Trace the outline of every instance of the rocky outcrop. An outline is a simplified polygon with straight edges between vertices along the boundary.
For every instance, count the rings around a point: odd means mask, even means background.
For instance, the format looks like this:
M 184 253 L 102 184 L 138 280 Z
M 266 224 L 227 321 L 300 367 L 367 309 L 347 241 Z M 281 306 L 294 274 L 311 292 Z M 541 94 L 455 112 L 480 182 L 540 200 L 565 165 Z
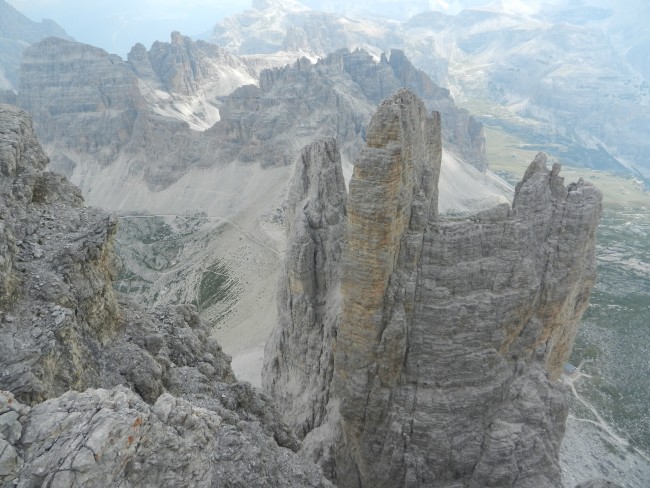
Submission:
M 368 76 L 369 55 L 361 50 L 343 56 L 345 68 L 359 85 L 371 85 L 364 92 L 377 105 L 401 88 L 409 89 L 421 98 L 427 108 L 440 113 L 442 125 L 442 137 L 446 147 L 454 152 L 464 161 L 482 171 L 488 169 L 485 157 L 485 141 L 482 123 L 473 118 L 466 110 L 458 108 L 448 90 L 435 84 L 427 74 L 413 65 L 402 50 L 391 49 L 389 55 L 382 54 L 375 76 Z
M 102 168 L 124 159 L 134 162 L 133 173 L 152 173 L 150 183 L 153 188 L 169 184 L 166 177 L 160 177 L 155 170 L 165 171 L 164 162 L 183 161 L 184 144 L 178 145 L 178 139 L 185 139 L 187 146 L 194 147 L 196 134 L 190 128 L 205 130 L 219 120 L 218 97 L 230 94 L 236 87 L 256 82 L 255 72 L 243 60 L 233 57 L 218 47 L 202 42 L 195 43 L 175 31 L 171 43 L 156 42 L 149 53 L 140 43 L 133 48 L 127 62 L 98 48 L 57 38 L 48 38 L 26 49 L 21 69 L 23 75 L 17 103 L 33 115 L 39 136 L 44 143 L 56 169 L 71 176 L 78 164 L 91 165 Z M 160 145 L 174 148 L 170 157 L 159 161 L 158 156 L 145 152 L 157 144 L 151 137 L 160 138 Z M 205 149 L 200 157 L 207 160 L 212 155 Z M 158 164 L 147 164 L 153 160 Z
M 297 456 L 298 442 L 266 398 L 234 378 L 229 360 L 193 307 L 183 306 L 146 310 L 113 291 L 115 219 L 99 210 L 84 207 L 80 192 L 62 176 L 42 171 L 48 162 L 36 140 L 27 114 L 5 104 L 0 107 L 0 360 L 0 404 L 0 486 L 25 486 L 35 484 L 101 486 L 114 485 L 133 486 L 169 484 L 176 486 L 211 486 L 229 483 L 233 486 L 329 486 L 317 468 Z
M 165 91 L 182 95 L 197 95 L 208 85 L 219 85 L 216 95 L 225 95 L 241 84 L 245 79 L 250 83 L 255 80 L 256 74 L 242 59 L 234 57 L 218 46 L 201 41 L 194 42 L 188 37 L 182 35 L 178 32 L 172 32 L 171 37 L 171 43 L 154 42 L 149 53 L 142 44 L 135 44 L 128 56 L 128 61 L 140 79 L 158 81 Z
M 479 486 L 560 487 L 558 456 L 568 408 L 563 387 L 555 381 L 568 357 L 595 278 L 595 233 L 600 211 L 601 193 L 583 180 L 565 187 L 557 165 L 548 171 L 544 154 L 539 154 L 516 189 L 513 204 L 492 208 L 466 219 L 450 220 L 437 216 L 437 189 L 441 152 L 439 115 L 428 116 L 423 104 L 410 92 L 404 90 L 382 104 L 368 127 L 367 146 L 359 155 L 349 187 L 341 261 L 340 302 L 324 302 L 341 315 L 333 339 L 309 346 L 314 325 L 308 312 L 279 325 L 293 330 L 275 333 L 289 339 L 268 346 L 275 367 L 264 369 L 270 394 L 283 398 L 276 385 L 290 384 L 294 398 L 313 387 L 287 365 L 304 364 L 304 357 L 323 357 L 325 348 L 332 347 L 331 372 L 318 372 L 323 377 L 331 376 L 327 405 L 310 405 L 311 411 L 327 411 L 323 421 L 305 436 L 303 451 L 319 463 L 338 487 Z M 305 300 L 303 290 L 290 288 L 288 302 Z M 295 275 L 306 276 L 307 270 L 296 264 L 286 266 Z M 294 429 L 302 436 L 306 422 L 296 422 Z M 294 414 L 279 402 L 283 414 Z M 324 287 L 314 295 L 323 296 Z
M 299 158 L 288 194 L 285 213 L 288 245 L 285 260 L 285 269 L 279 285 L 278 296 L 279 324 L 266 346 L 264 388 L 274 397 L 294 431 L 304 435 L 322 422 L 329 397 L 329 386 L 333 369 L 333 346 L 340 319 L 340 263 L 345 215 L 345 189 L 338 146 L 332 138 L 306 146 Z
M 249 84 L 254 81 L 244 60 L 226 54 L 218 47 L 190 40 L 174 32 L 171 43 L 156 43 L 148 53 L 141 45 L 133 47 L 127 63 L 97 48 L 58 39 L 48 39 L 27 49 L 23 65 L 24 78 L 18 98 L 18 103 L 33 114 L 37 131 L 52 161 L 53 168 L 70 176 L 93 204 L 115 209 L 117 201 L 122 208 L 134 209 L 133 201 L 156 201 L 156 193 L 172 186 L 192 171 L 214 170 L 233 163 L 260 164 L 267 169 L 291 165 L 302 147 L 317 139 L 331 137 L 337 138 L 346 166 L 354 160 L 364 142 L 366 126 L 377 104 L 403 86 L 412 88 L 428 105 L 443 113 L 443 136 L 450 150 L 482 170 L 484 164 L 482 128 L 455 106 L 447 90 L 438 87 L 422 72 L 415 69 L 399 50 L 377 62 L 365 51 L 339 51 L 314 64 L 304 58 L 285 68 L 263 70 L 259 76 L 259 87 Z M 218 191 L 240 194 L 238 188 L 214 188 L 213 184 L 197 193 Z M 116 185 L 110 193 L 100 182 L 108 178 L 128 184 Z M 134 185 L 143 187 L 154 195 L 147 199 Z M 228 206 L 238 207 L 237 202 L 229 201 Z
M 5 486 L 25 486 L 29 485 L 106 487 L 111 486 L 168 486 L 201 487 L 225 486 L 242 487 L 324 487 L 332 485 L 323 480 L 318 468 L 303 461 L 290 450 L 279 448 L 273 438 L 261 431 L 255 422 L 242 420 L 228 411 L 202 408 L 187 400 L 164 393 L 152 404 L 147 404 L 133 391 L 121 386 L 109 390 L 91 389 L 84 392 L 68 392 L 61 396 L 30 407 L 20 403 L 8 392 L 0 391 L 0 422 L 4 428 L 0 435 L 0 485 Z M 254 395 L 235 399 L 241 401 L 250 400 Z
M 414 68 L 401 51 L 392 50 L 389 58 L 384 55 L 378 63 L 366 52 L 361 50 L 349 51 L 345 49 L 333 53 L 313 64 L 304 57 L 292 66 L 261 71 L 259 88 L 248 86 L 240 88 L 225 100 L 221 110 L 223 122 L 214 126 L 213 131 L 223 133 L 227 142 L 232 143 L 240 158 L 247 160 L 260 160 L 268 164 L 281 162 L 288 164 L 293 161 L 297 152 L 315 138 L 336 137 L 346 160 L 354 161 L 365 140 L 365 128 L 376 105 L 402 88 L 410 88 L 423 99 L 428 108 L 440 111 L 443 115 L 443 138 L 448 147 L 477 168 L 485 170 L 484 140 L 481 124 L 456 107 L 448 91 L 437 86 L 421 71 Z
M 635 176 L 647 178 L 648 129 L 650 122 L 648 103 L 650 95 L 649 42 L 645 26 L 647 15 L 646 4 L 625 2 L 616 9 L 596 8 L 578 8 L 570 3 L 554 9 L 542 9 L 532 15 L 503 8 L 485 10 L 466 8 L 451 16 L 413 1 L 394 6 L 402 15 L 380 15 L 391 3 L 327 2 L 303 1 L 300 6 L 292 2 L 266 2 L 223 20 L 213 28 L 211 40 L 236 54 L 277 53 L 289 50 L 297 55 L 321 58 L 338 49 L 363 49 L 378 59 L 382 53 L 394 48 L 403 49 L 411 61 L 439 85 L 455 88 L 467 102 L 477 107 L 491 125 L 495 124 L 533 147 L 542 149 L 574 166 L 590 167 L 629 174 L 630 162 L 640 170 Z M 488 99 L 509 110 L 504 111 L 484 103 Z M 513 110 L 521 118 L 512 118 Z M 465 7 L 478 3 L 464 2 Z

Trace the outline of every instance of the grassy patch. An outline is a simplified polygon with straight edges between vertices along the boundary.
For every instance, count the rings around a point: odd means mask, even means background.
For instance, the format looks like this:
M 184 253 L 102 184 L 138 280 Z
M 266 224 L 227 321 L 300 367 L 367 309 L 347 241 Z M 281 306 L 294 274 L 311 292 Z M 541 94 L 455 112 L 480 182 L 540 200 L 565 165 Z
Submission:
M 229 298 L 235 282 L 231 277 L 226 267 L 218 261 L 206 269 L 202 276 L 198 291 L 198 296 L 196 302 L 199 310 L 204 310 L 216 304 Z
M 644 192 L 638 180 L 630 176 L 621 176 L 604 171 L 578 167 L 566 166 L 564 158 L 550 157 L 549 163 L 558 162 L 563 165 L 561 176 L 565 177 L 565 182 L 577 181 L 581 177 L 593 183 L 603 192 L 603 204 L 611 207 L 632 208 L 650 208 L 650 193 Z M 490 169 L 504 178 L 510 183 L 520 181 L 526 169 L 537 153 L 538 149 L 532 149 L 524 141 L 496 126 L 485 126 L 486 148 L 486 156 Z

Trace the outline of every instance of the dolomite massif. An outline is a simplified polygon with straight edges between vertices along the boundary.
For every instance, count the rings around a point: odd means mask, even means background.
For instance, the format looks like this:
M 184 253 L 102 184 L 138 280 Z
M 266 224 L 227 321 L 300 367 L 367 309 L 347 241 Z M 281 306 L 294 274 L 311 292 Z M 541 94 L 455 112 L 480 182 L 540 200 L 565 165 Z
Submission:
M 594 241 L 601 194 L 584 181 L 564 187 L 556 167 L 547 171 L 542 154 L 533 162 L 517 189 L 512 209 L 503 205 L 461 221 L 438 218 L 437 199 L 442 144 L 440 123 L 411 92 L 402 91 L 382 104 L 367 129 L 367 146 L 360 154 L 346 195 L 338 144 L 333 138 L 315 142 L 302 151 L 288 198 L 285 220 L 290 224 L 286 278 L 279 289 L 281 325 L 268 345 L 265 384 L 289 422 L 285 426 L 269 399 L 234 378 L 228 359 L 191 306 L 165 307 L 148 311 L 113 290 L 115 220 L 104 212 L 84 207 L 80 192 L 62 176 L 43 171 L 47 162 L 25 113 L 8 105 L 0 107 L 1 188 L 0 365 L 0 483 L 4 486 L 110 486 L 330 486 L 323 473 L 338 486 L 560 486 L 557 456 L 567 409 L 562 388 L 551 382 L 564 362 L 594 279 Z
M 89 202 L 106 208 L 157 211 L 141 201 L 156 201 L 156 193 L 168 188 L 193 171 L 226 167 L 234 162 L 240 165 L 260 164 L 266 168 L 292 165 L 299 150 L 316 138 L 337 137 L 347 161 L 353 161 L 363 144 L 365 128 L 377 104 L 403 86 L 414 90 L 431 108 L 445 113 L 444 134 L 446 145 L 471 165 L 485 171 L 483 126 L 455 104 L 448 90 L 436 86 L 422 71 L 416 69 L 400 50 L 393 51 L 376 62 L 367 52 L 340 50 L 313 64 L 305 57 L 281 68 L 261 69 L 259 62 L 230 55 L 223 49 L 173 33 L 171 43 L 155 43 L 148 52 L 141 44 L 134 47 L 125 61 L 96 47 L 50 37 L 24 50 L 18 104 L 33 115 L 36 130 L 55 168 L 78 182 Z M 142 183 L 150 197 L 138 200 L 129 187 L 119 185 L 105 196 L 104 185 L 94 183 L 107 178 Z M 242 193 L 230 185 L 219 192 Z M 237 206 L 231 202 L 219 202 L 218 207 Z
M 29 19 L 4 0 L 0 0 L 0 103 L 6 103 L 11 99 L 15 100 L 15 92 L 19 84 L 19 76 L 22 52 L 28 46 L 50 36 L 54 36 L 66 39 L 71 39 L 61 27 L 53 21 L 45 19 L 40 22 L 35 22 Z
M 286 262 L 278 293 L 279 323 L 266 348 L 263 384 L 296 434 L 303 439 L 302 452 L 323 467 L 324 472 L 338 487 L 494 486 L 561 487 L 558 457 L 568 409 L 565 388 L 556 382 L 567 359 L 595 279 L 595 234 L 601 210 L 601 192 L 582 180 L 565 187 L 556 164 L 549 171 L 544 154 L 536 156 L 516 189 L 512 205 L 501 205 L 460 220 L 438 217 L 437 202 L 441 154 L 440 115 L 430 114 L 412 92 L 402 91 L 381 104 L 367 128 L 367 144 L 357 159 L 347 196 L 342 188 L 336 143 L 328 140 L 310 145 L 301 155 L 288 198 L 288 240 Z
M 647 3 L 636 0 L 606 6 L 601 2 L 587 0 L 579 4 L 570 1 L 541 5 L 537 11 L 520 11 L 508 4 L 487 8 L 478 1 L 458 1 L 456 13 L 415 0 L 393 4 L 386 2 L 367 4 L 350 1 L 327 2 L 278 0 L 253 1 L 250 9 L 222 20 L 213 29 L 211 41 L 237 54 L 277 53 L 290 51 L 319 58 L 340 48 L 363 49 L 377 57 L 390 48 L 403 49 L 410 60 L 440 86 L 446 86 L 466 100 L 481 101 L 474 112 L 489 126 L 497 125 L 535 147 L 561 159 L 571 166 L 598 168 L 625 174 L 635 165 L 637 178 L 647 171 L 647 145 L 649 93 L 648 65 Z M 510 110 L 504 113 L 489 107 L 495 103 Z M 513 111 L 524 120 L 512 118 Z
M 112 289 L 116 263 L 113 247 L 117 221 L 101 210 L 84 207 L 82 193 L 61 175 L 44 171 L 48 161 L 35 137 L 28 114 L 12 106 L 0 106 L 0 486 L 85 486 L 89 487 L 128 486 L 259 486 L 330 487 L 318 468 L 295 453 L 300 444 L 266 398 L 246 383 L 236 382 L 228 358 L 192 306 L 179 306 L 147 310 Z

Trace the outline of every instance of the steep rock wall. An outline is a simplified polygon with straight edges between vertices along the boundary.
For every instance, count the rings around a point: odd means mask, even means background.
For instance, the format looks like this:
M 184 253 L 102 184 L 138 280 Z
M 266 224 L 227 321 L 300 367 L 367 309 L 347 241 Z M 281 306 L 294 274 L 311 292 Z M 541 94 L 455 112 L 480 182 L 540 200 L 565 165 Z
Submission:
M 544 154 L 537 155 L 517 188 L 512 207 L 504 204 L 465 219 L 450 220 L 437 217 L 437 183 L 440 165 L 440 124 L 411 92 L 403 91 L 381 105 L 368 128 L 368 144 L 357 160 L 347 199 L 345 233 L 341 263 L 341 318 L 333 346 L 334 358 L 326 419 L 306 436 L 303 448 L 340 487 L 477 486 L 560 487 L 558 456 L 567 412 L 564 390 L 555 381 L 568 357 L 595 278 L 595 234 L 601 207 L 601 193 L 583 180 L 565 187 L 557 165 L 548 171 Z M 276 357 L 291 356 L 296 348 L 292 341 Z M 274 378 L 275 383 L 301 382 L 300 377 Z M 306 333 L 293 331 L 294 342 Z
M 340 319 L 340 263 L 343 231 L 345 223 L 345 189 L 338 147 L 334 139 L 326 139 L 306 147 L 300 156 L 288 195 L 285 214 L 289 246 L 286 251 L 285 266 L 278 288 L 278 319 L 282 326 L 275 329 L 266 346 L 264 387 L 282 407 L 289 424 L 297 433 L 304 435 L 322 422 L 328 400 L 334 356 L 333 346 Z
M 92 46 L 56 38 L 47 38 L 25 50 L 21 67 L 21 83 L 17 102 L 35 118 L 40 139 L 52 145 L 50 153 L 55 160 L 57 168 L 70 174 L 77 163 L 75 155 L 81 153 L 101 167 L 112 163 L 128 143 L 140 109 L 144 107 L 144 100 L 139 91 L 137 78 L 119 57 Z
M 23 50 L 28 46 L 50 36 L 54 36 L 67 39 L 71 39 L 61 27 L 52 20 L 45 19 L 40 22 L 34 22 L 21 13 L 4 0 L 0 0 L 0 100 L 2 99 L 1 92 L 7 89 L 7 93 L 11 93 L 18 88 L 21 59 Z M 0 103 L 7 103 L 7 100 Z
M 157 193 L 179 182 L 186 175 L 208 169 L 220 169 L 232 163 L 259 164 L 268 169 L 291 165 L 302 147 L 317 139 L 331 137 L 337 138 L 345 162 L 353 162 L 365 141 L 365 129 L 378 103 L 402 87 L 412 88 L 432 108 L 442 112 L 443 137 L 450 148 L 467 162 L 483 170 L 485 166 L 482 129 L 468 114 L 455 106 L 447 90 L 438 87 L 422 72 L 414 68 L 400 50 L 377 62 L 366 52 L 341 50 L 313 64 L 305 58 L 281 69 L 264 69 L 259 75 L 259 87 L 254 85 L 256 72 L 242 59 L 229 55 L 216 46 L 190 40 L 174 32 L 171 43 L 156 43 L 149 52 L 141 44 L 133 47 L 127 62 L 98 48 L 59 39 L 49 38 L 27 49 L 22 64 L 23 78 L 18 97 L 18 104 L 33 114 L 37 131 L 56 169 L 70 176 L 79 186 L 92 204 L 112 208 L 142 209 L 143 201 L 153 201 L 146 210 L 152 211 L 159 199 Z M 152 195 L 138 199 L 129 185 L 140 185 Z M 101 182 L 109 178 L 128 185 L 116 185 L 109 193 Z M 237 189 L 217 187 L 213 184 L 203 190 L 238 193 Z
M 219 46 L 201 41 L 195 42 L 175 31 L 171 35 L 171 42 L 167 43 L 158 41 L 154 42 L 149 52 L 142 44 L 136 44 L 129 53 L 127 60 L 139 78 L 158 83 L 159 87 L 170 93 L 185 95 L 197 95 L 208 87 L 214 87 L 214 95 L 226 95 L 238 86 L 234 83 L 238 81 L 253 83 L 258 74 L 242 59 L 231 55 Z

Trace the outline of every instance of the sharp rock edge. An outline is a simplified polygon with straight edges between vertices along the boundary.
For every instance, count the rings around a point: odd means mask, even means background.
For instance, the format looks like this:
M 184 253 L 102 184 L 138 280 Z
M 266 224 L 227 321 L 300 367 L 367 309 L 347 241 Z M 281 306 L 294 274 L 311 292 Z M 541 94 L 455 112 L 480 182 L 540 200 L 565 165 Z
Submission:
M 357 159 L 348 194 L 331 195 L 338 185 L 337 157 L 324 149 L 333 145 L 325 142 L 306 148 L 288 199 L 289 243 L 279 299 L 280 323 L 267 346 L 263 383 L 303 442 L 302 452 L 321 465 L 327 476 L 340 488 L 437 486 L 450 488 L 488 486 L 561 487 L 558 457 L 568 409 L 564 387 L 556 381 L 570 351 L 595 278 L 595 235 L 601 211 L 601 193 L 584 180 L 565 186 L 557 165 L 547 170 L 545 154 L 538 154 L 517 187 L 512 206 L 504 204 L 463 219 L 446 220 L 438 217 L 437 202 L 441 155 L 440 115 L 429 114 L 414 93 L 404 90 L 382 103 L 368 126 L 367 145 Z M 335 215 L 330 228 L 319 226 L 325 215 Z

